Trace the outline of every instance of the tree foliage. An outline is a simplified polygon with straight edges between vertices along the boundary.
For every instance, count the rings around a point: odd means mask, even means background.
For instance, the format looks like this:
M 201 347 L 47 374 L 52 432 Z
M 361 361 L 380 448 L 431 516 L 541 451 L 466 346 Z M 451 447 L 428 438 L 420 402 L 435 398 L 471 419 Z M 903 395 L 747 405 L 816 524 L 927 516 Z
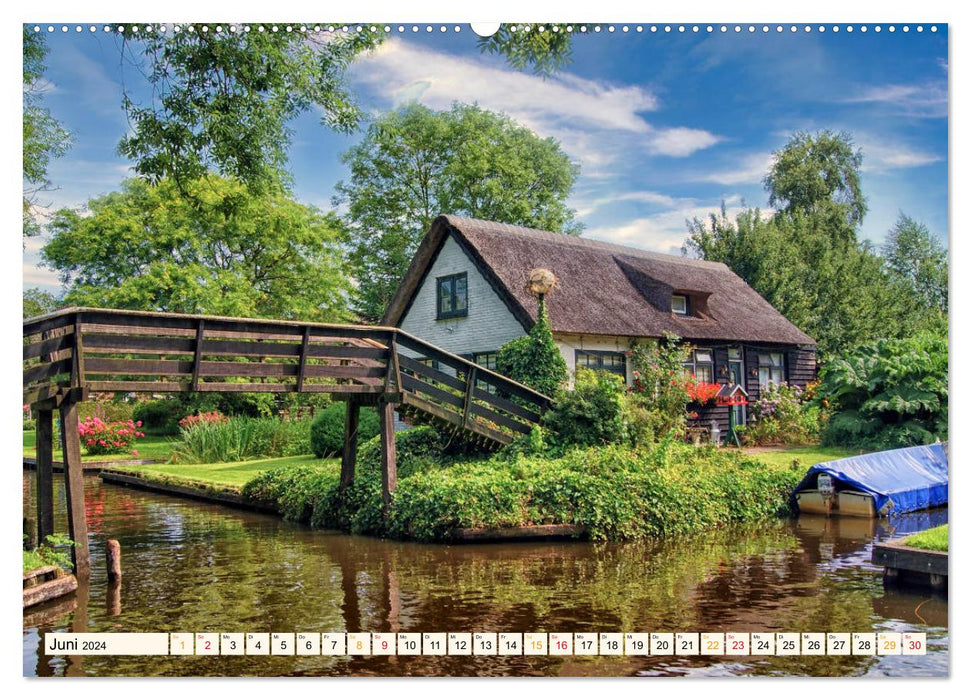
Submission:
M 351 172 L 348 179 L 338 183 L 335 204 L 346 205 L 348 226 L 351 236 L 351 260 L 358 285 L 358 308 L 364 319 L 375 320 L 382 316 L 423 235 L 438 214 L 451 213 L 562 232 L 579 233 L 573 212 L 565 203 L 579 171 L 553 139 L 542 139 L 505 116 L 473 106 L 457 104 L 448 112 L 435 112 L 417 104 L 382 116 L 372 123 L 362 141 L 342 155 Z
M 898 263 L 889 264 L 868 242 L 860 240 L 855 229 L 867 208 L 859 184 L 860 155 L 848 135 L 825 132 L 812 136 L 797 133 L 778 154 L 766 180 L 770 203 L 784 207 L 767 217 L 759 209 L 747 208 L 732 219 L 723 205 L 721 212 L 689 222 L 684 253 L 725 263 L 794 324 L 816 339 L 823 358 L 850 347 L 886 337 L 903 337 L 930 325 L 927 305 L 897 268 L 913 267 L 917 237 L 906 234 L 901 241 L 914 240 L 914 245 L 896 246 Z M 925 245 L 923 252 L 934 258 Z M 940 318 L 936 310 L 930 317 Z M 946 267 L 943 276 L 946 291 Z
M 23 290 L 23 318 L 30 318 L 43 315 L 55 311 L 63 305 L 61 301 L 54 295 L 37 287 Z
M 928 443 L 948 438 L 948 347 L 946 334 L 925 332 L 905 339 L 890 339 L 860 346 L 844 357 L 834 359 L 823 368 L 818 396 L 833 410 L 823 435 L 824 444 L 885 449 Z
M 518 70 L 530 70 L 538 75 L 547 76 L 560 70 L 571 62 L 573 30 L 578 29 L 579 25 L 555 24 L 527 25 L 502 24 L 496 33 L 488 37 L 480 37 L 478 43 L 481 51 L 504 56 L 509 65 Z M 587 31 L 592 31 L 596 25 L 587 25 Z
M 544 302 L 540 301 L 537 320 L 528 335 L 509 341 L 499 348 L 497 356 L 497 372 L 549 396 L 554 396 L 568 378 L 567 365 L 553 338 L 551 327 Z
M 834 133 L 828 130 L 812 134 L 797 131 L 783 148 L 775 153 L 771 169 L 763 181 L 769 193 L 769 205 L 791 214 L 801 212 L 829 219 L 831 233 L 840 234 L 841 228 L 836 221 L 845 221 L 850 230 L 861 223 L 867 209 L 861 186 L 860 170 L 863 156 L 859 149 L 855 149 L 851 136 L 847 132 Z
M 41 230 L 36 218 L 37 197 L 40 193 L 52 189 L 52 184 L 48 178 L 48 169 L 51 159 L 64 155 L 71 146 L 71 135 L 50 113 L 47 108 L 42 107 L 44 62 L 47 54 L 47 48 L 42 35 L 34 32 L 25 26 L 23 30 L 23 237 L 37 235 Z
M 948 310 L 948 253 L 925 225 L 902 213 L 889 233 L 882 250 L 886 265 L 891 271 L 905 282 L 912 297 L 917 300 L 922 308 L 929 312 L 937 311 L 946 317 Z
M 172 27 L 170 32 L 136 32 L 130 27 L 123 27 L 124 54 L 139 58 L 138 67 L 152 85 L 152 101 L 142 106 L 126 94 L 123 104 L 133 128 L 118 146 L 121 153 L 135 161 L 136 172 L 155 181 L 168 177 L 180 182 L 191 182 L 211 171 L 241 180 L 253 189 L 277 186 L 286 181 L 285 163 L 292 135 L 287 125 L 300 114 L 317 108 L 322 125 L 347 133 L 356 127 L 361 116 L 344 83 L 344 70 L 355 57 L 376 45 L 378 36 L 373 32 L 321 33 L 258 25 L 220 26 L 192 24 Z
M 71 304 L 177 312 L 332 321 L 346 319 L 347 285 L 340 246 L 340 226 L 336 218 L 277 194 L 255 194 L 239 182 L 212 175 L 180 186 L 168 179 L 154 185 L 138 178 L 126 181 L 121 190 L 89 201 L 87 213 L 67 209 L 57 212 L 50 226 L 53 236 L 41 254 L 47 266 L 57 271 L 68 289 L 64 300 Z

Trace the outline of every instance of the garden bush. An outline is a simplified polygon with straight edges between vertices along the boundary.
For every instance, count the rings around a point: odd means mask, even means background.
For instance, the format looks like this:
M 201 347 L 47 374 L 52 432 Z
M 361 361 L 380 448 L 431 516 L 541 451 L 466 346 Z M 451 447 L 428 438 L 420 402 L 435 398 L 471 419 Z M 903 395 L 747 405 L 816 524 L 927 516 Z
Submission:
M 821 426 L 823 422 L 823 413 L 818 403 L 809 400 L 810 393 L 797 386 L 770 383 L 761 389 L 759 399 L 750 404 L 751 420 L 741 433 L 748 445 L 798 445 L 815 444 L 819 442 Z
M 627 416 L 633 442 L 637 445 L 644 445 L 668 435 L 683 436 L 686 427 L 687 407 L 689 397 L 683 377 L 683 367 L 691 346 L 683 344 L 677 336 L 667 333 L 661 340 L 635 343 L 630 352 L 633 369 L 633 379 Z
M 584 368 L 577 368 L 573 390 L 561 389 L 557 394 L 551 409 L 544 417 L 543 424 L 551 432 L 553 440 L 560 445 L 590 446 L 608 444 L 627 443 L 629 436 L 624 415 L 627 391 L 623 378 L 613 373 L 592 371 Z
M 832 412 L 823 433 L 823 443 L 873 449 L 887 449 L 928 443 L 948 439 L 948 344 L 947 335 L 929 332 L 902 339 L 890 339 L 862 346 L 842 357 L 831 360 L 822 370 L 818 396 L 820 403 Z
M 137 456 L 137 450 L 132 449 L 136 439 L 145 435 L 140 429 L 141 425 L 132 421 L 107 423 L 97 416 L 86 416 L 78 425 L 79 438 L 89 455 L 102 455 L 130 453 Z
M 558 457 L 503 454 L 477 461 L 452 453 L 442 437 L 429 428 L 408 438 L 399 454 L 398 487 L 385 520 L 380 485 L 380 454 L 374 440 L 363 447 L 356 481 L 343 495 L 338 491 L 339 469 L 294 468 L 266 473 L 246 484 L 244 495 L 278 507 L 285 516 L 321 527 L 337 527 L 354 532 L 423 541 L 447 539 L 456 528 L 513 527 L 550 523 L 570 523 L 583 526 L 593 540 L 618 540 L 694 532 L 732 522 L 756 520 L 787 512 L 789 494 L 802 476 L 802 469 L 769 466 L 738 453 L 684 445 L 670 436 L 648 451 L 616 446 L 576 449 Z
M 311 450 L 318 458 L 331 457 L 340 454 L 343 448 L 346 407 L 346 402 L 335 402 L 319 413 L 313 421 L 310 430 L 310 440 Z M 359 416 L 358 431 L 358 445 L 378 435 L 379 429 L 379 418 L 377 413 L 369 407 L 361 407 Z
M 178 421 L 187 415 L 183 403 L 173 397 L 163 399 L 146 401 L 135 406 L 132 413 L 133 420 L 141 422 L 145 430 L 150 433 L 161 434 L 177 434 L 179 430 Z
M 568 379 L 567 365 L 554 340 L 546 309 L 545 303 L 540 301 L 537 320 L 528 335 L 509 341 L 500 347 L 497 354 L 497 372 L 552 398 Z
M 201 421 L 180 430 L 180 439 L 173 449 L 172 458 L 173 463 L 187 463 L 202 464 L 232 462 L 263 458 L 294 456 L 310 453 L 310 419 L 284 421 L 274 418 L 233 417 L 224 421 Z

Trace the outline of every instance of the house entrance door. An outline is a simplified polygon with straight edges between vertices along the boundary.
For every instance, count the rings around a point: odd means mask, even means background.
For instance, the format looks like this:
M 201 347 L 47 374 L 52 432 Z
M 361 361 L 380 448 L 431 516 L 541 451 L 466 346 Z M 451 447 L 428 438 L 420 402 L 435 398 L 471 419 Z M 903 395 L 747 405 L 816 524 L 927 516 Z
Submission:
M 740 347 L 728 348 L 729 365 L 729 383 L 742 385 L 744 388 L 744 364 L 742 350 Z M 738 426 L 745 425 L 746 415 L 746 406 L 741 405 L 731 407 L 733 414 L 733 423 Z

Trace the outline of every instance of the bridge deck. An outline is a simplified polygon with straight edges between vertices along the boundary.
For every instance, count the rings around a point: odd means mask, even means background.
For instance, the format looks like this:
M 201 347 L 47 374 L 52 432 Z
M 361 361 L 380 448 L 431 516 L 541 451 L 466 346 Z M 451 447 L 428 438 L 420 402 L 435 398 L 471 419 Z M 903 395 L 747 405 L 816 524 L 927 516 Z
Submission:
M 52 415 L 58 409 L 64 426 L 64 459 L 70 536 L 74 543 L 75 572 L 85 576 L 89 566 L 76 402 L 99 392 L 167 393 L 190 392 L 290 392 L 323 393 L 348 402 L 341 482 L 345 486 L 353 480 L 359 407 L 363 404 L 378 405 L 381 419 L 383 493 L 388 505 L 396 482 L 393 410 L 411 421 L 432 423 L 482 448 L 495 449 L 532 430 L 551 401 L 545 395 L 395 328 L 83 308 L 71 308 L 23 322 L 23 403 L 33 406 L 37 423 L 38 539 L 53 532 L 52 449 Z

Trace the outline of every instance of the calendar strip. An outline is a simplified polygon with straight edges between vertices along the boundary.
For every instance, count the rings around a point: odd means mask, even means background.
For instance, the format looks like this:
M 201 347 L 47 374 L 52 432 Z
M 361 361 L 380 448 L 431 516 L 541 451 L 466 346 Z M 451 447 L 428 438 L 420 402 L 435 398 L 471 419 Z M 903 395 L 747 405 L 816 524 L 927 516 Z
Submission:
M 851 656 L 926 655 L 926 633 L 864 632 L 855 633 L 672 632 L 591 633 L 587 632 L 360 632 L 136 633 L 61 633 L 45 633 L 44 653 L 48 656 L 98 655 L 247 656 L 608 656 Z

